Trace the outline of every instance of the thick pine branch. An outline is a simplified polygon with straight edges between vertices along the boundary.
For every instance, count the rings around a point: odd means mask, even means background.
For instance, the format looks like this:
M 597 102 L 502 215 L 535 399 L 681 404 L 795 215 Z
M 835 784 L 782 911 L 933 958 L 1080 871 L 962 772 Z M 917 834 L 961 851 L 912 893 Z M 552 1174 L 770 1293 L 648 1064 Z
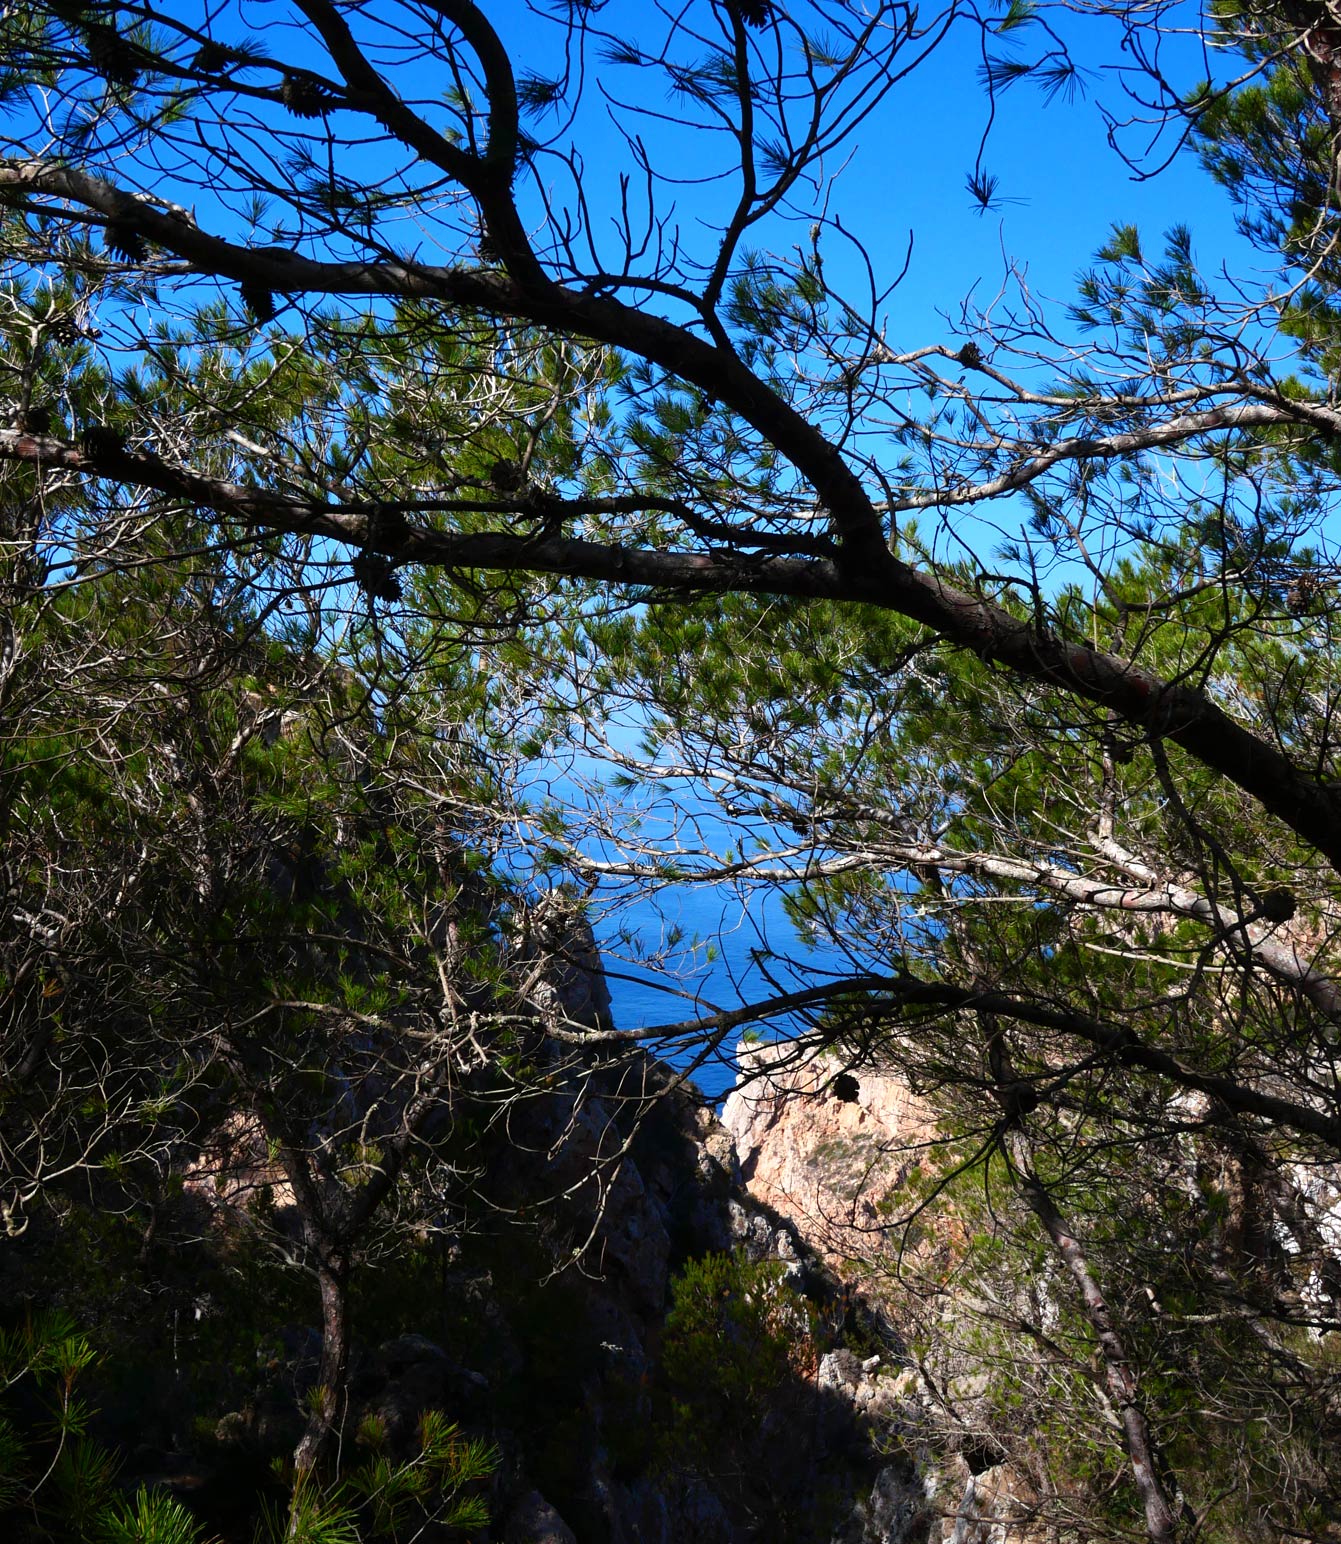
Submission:
M 871 604 L 920 622 L 950 642 L 1030 679 L 1074 693 L 1155 736 L 1166 737 L 1247 793 L 1341 871 L 1341 801 L 1331 780 L 1300 770 L 1278 747 L 1235 721 L 1203 692 L 1162 678 L 1137 663 L 1049 633 L 994 604 L 896 558 L 883 547 L 864 565 L 853 562 L 850 545 L 837 560 L 787 558 L 729 551 L 670 552 L 556 535 L 538 538 L 505 533 L 447 534 L 409 528 L 385 535 L 374 515 L 331 513 L 327 507 L 199 476 L 141 451 L 98 456 L 49 438 L 0 430 L 0 459 L 41 463 L 156 489 L 240 521 L 252 529 L 320 534 L 375 550 L 395 561 L 548 575 L 662 589 L 685 595 L 734 591 Z M 478 305 L 492 295 L 496 312 L 510 282 L 494 276 L 448 270 L 443 282 L 462 281 L 462 295 L 479 287 Z M 606 300 L 589 306 L 637 318 L 656 334 L 677 334 L 690 354 L 714 355 L 716 350 L 656 318 L 642 317 Z M 291 277 L 307 277 L 306 269 L 345 271 L 345 265 L 322 265 L 295 258 Z M 795 413 L 755 380 L 755 391 L 771 397 L 782 416 L 796 420 Z M 371 265 L 347 265 L 369 287 L 378 271 Z M 231 268 L 240 269 L 251 254 L 225 246 Z M 580 297 L 573 304 L 564 331 L 579 332 Z M 268 280 L 279 259 L 256 253 Z M 844 467 L 843 480 L 861 490 L 854 475 Z M 820 438 L 805 424 L 806 439 Z
M 851 1037 L 856 1027 L 879 1023 L 891 1028 L 912 1014 L 988 1014 L 1080 1040 L 1112 1065 L 1149 1072 L 1182 1089 L 1209 1096 L 1224 1109 L 1317 1140 L 1341 1154 L 1341 1117 L 1313 1105 L 1261 1090 L 1230 1075 L 1200 1071 L 1176 1055 L 1145 1043 L 1129 1026 L 1111 1023 L 1081 1011 L 996 990 L 923 980 L 909 974 L 890 976 L 865 973 L 690 1019 L 627 1030 L 593 1031 L 580 1026 L 558 1031 L 557 1038 L 583 1045 L 652 1043 L 713 1037 L 717 1039 L 751 1024 L 774 1021 L 791 1014 L 832 1012 L 836 1017 L 819 1032 L 832 1042 Z

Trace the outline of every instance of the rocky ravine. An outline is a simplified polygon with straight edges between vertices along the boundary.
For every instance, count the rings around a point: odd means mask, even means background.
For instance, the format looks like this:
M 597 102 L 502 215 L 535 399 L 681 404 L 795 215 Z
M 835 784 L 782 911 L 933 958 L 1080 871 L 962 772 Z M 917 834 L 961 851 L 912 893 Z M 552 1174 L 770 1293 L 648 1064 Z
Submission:
M 902 1352 L 896 1326 L 865 1291 L 858 1259 L 877 1250 L 879 1197 L 904 1181 L 932 1130 L 927 1112 L 896 1082 L 822 1063 L 796 1070 L 777 1049 L 741 1048 L 747 1084 L 731 1096 L 721 1121 L 669 1068 L 647 1057 L 585 1073 L 555 1051 L 549 1089 L 518 1103 L 488 1167 L 496 1214 L 539 1219 L 443 1246 L 440 1277 L 416 1307 L 397 1305 L 380 1340 L 365 1332 L 354 1350 L 343 1439 L 352 1455 L 370 1417 L 385 1432 L 390 1457 L 412 1456 L 420 1413 L 433 1408 L 497 1445 L 501 1459 L 489 1485 L 491 1523 L 474 1544 L 1003 1544 L 1023 1538 L 1019 1486 L 933 1434 L 923 1390 Z M 244 1399 L 215 1422 L 211 1441 L 187 1450 L 143 1430 L 127 1476 L 174 1488 L 228 1539 L 227 1494 L 292 1449 L 315 1376 L 319 1335 L 302 1324 L 287 1326 Z M 749 1263 L 723 1293 L 776 1294 L 778 1323 L 797 1325 L 783 1373 L 755 1388 L 737 1379 L 755 1354 L 728 1313 L 721 1343 L 699 1360 L 696 1386 L 669 1353 L 677 1277 L 730 1254 Z M 268 1177 L 263 1154 L 246 1155 L 248 1132 L 230 1128 L 231 1156 L 194 1199 L 226 1210 Z
M 823 1359 L 819 1379 L 832 1381 L 885 1446 L 908 1459 L 923 1504 L 881 1513 L 883 1475 L 869 1498 L 865 1538 L 900 1544 L 1029 1544 L 1035 1496 L 1027 1478 L 978 1441 L 972 1430 L 947 1431 L 943 1406 L 900 1350 L 898 1317 L 882 1284 L 897 1276 L 906 1238 L 891 1234 L 885 1218 L 899 1210 L 900 1192 L 936 1142 L 936 1123 L 928 1106 L 903 1081 L 822 1056 L 799 1061 L 787 1045 L 742 1044 L 736 1049 L 741 1074 L 721 1113 L 738 1161 L 746 1211 L 756 1208 L 813 1253 L 840 1294 L 847 1338 L 881 1342 L 883 1354 L 861 1358 L 841 1347 Z M 913 1250 L 923 1258 L 953 1259 L 956 1242 L 942 1230 L 927 1237 Z M 971 1371 L 958 1385 L 961 1415 L 971 1417 L 974 1375 Z
M 581 1462 L 584 1478 L 562 1498 L 532 1489 L 511 1505 L 503 1535 L 509 1544 L 660 1544 L 803 1540 L 834 1544 L 1007 1544 L 1027 1540 L 1028 1488 L 1008 1467 L 933 1434 L 926 1394 L 859 1262 L 880 1255 L 879 1201 L 905 1181 L 934 1132 L 929 1112 L 897 1079 L 848 1072 L 825 1060 L 793 1067 L 782 1047 L 741 1047 L 742 1079 L 718 1120 L 690 1089 L 673 1087 L 648 1107 L 640 1097 L 675 1078 L 651 1060 L 636 1062 L 599 1094 L 555 1095 L 524 1145 L 551 1152 L 550 1179 L 569 1183 L 596 1162 L 624 1121 L 623 1109 L 641 1111 L 628 1157 L 596 1218 L 593 1192 L 576 1189 L 568 1223 L 576 1234 L 591 1224 L 597 1237 L 582 1284 L 585 1311 L 600 1328 L 606 1364 L 592 1371 L 581 1391 L 591 1443 Z M 727 1249 L 776 1265 L 782 1282 L 811 1302 L 816 1323 L 813 1360 L 798 1359 L 796 1385 L 779 1391 L 760 1419 L 759 1442 L 742 1446 L 747 1475 L 655 1456 L 641 1471 L 618 1458 L 618 1424 L 630 1418 L 665 1426 L 671 1407 L 657 1399 L 658 1365 L 673 1274 L 687 1261 Z M 528 1456 L 519 1450 L 514 1461 L 524 1475 Z M 631 1373 L 641 1396 L 627 1401 Z
M 533 1490 L 511 1506 L 502 1534 L 508 1544 L 680 1544 L 742 1544 L 754 1540 L 814 1540 L 820 1544 L 917 1544 L 942 1538 L 933 1481 L 908 1444 L 890 1441 L 908 1415 L 894 1342 L 881 1351 L 844 1345 L 843 1322 L 849 1311 L 842 1285 L 800 1223 L 746 1183 L 732 1131 L 658 1063 L 639 1060 L 593 1098 L 589 1090 L 557 1096 L 532 1113 L 536 1124 L 521 1145 L 551 1152 L 547 1182 L 570 1186 L 595 1166 L 634 1110 L 639 1114 L 628 1157 L 606 1192 L 597 1218 L 595 1190 L 577 1186 L 568 1209 L 570 1237 L 591 1226 L 596 1236 L 581 1283 L 584 1313 L 598 1326 L 604 1359 L 580 1389 L 591 1444 L 580 1461 L 585 1477 L 562 1498 Z M 811 1361 L 800 1353 L 793 1383 L 776 1391 L 774 1407 L 742 1414 L 758 1420 L 758 1432 L 741 1435 L 730 1462 L 668 1456 L 658 1436 L 674 1419 L 674 1402 L 658 1397 L 659 1366 L 673 1277 L 689 1261 L 731 1250 L 755 1262 L 775 1262 L 783 1286 L 809 1300 L 818 1327 Z M 619 1455 L 621 1421 L 646 1422 L 654 1452 L 642 1469 Z M 773 1128 L 794 1130 L 799 1151 L 804 1142 L 798 1123 L 782 1119 Z M 655 1103 L 641 1102 L 659 1084 L 666 1087 Z M 639 1389 L 630 1409 L 630 1380 Z

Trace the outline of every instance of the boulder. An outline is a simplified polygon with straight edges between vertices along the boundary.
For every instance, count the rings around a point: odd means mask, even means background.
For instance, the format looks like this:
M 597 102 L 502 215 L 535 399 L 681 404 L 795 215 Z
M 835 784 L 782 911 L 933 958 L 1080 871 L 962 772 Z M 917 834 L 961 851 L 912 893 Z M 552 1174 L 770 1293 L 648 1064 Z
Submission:
M 392 1453 L 406 1458 L 416 1450 L 421 1417 L 426 1410 L 442 1410 L 450 1419 L 471 1425 L 487 1418 L 489 1385 L 484 1376 L 453 1361 L 438 1344 L 421 1335 L 407 1334 L 383 1343 L 360 1367 L 352 1386 L 357 1397 L 352 1430 L 369 1417 L 380 1423 Z
M 509 1512 L 503 1532 L 504 1544 L 577 1544 L 576 1536 L 555 1509 L 539 1492 L 533 1490 L 522 1497 Z

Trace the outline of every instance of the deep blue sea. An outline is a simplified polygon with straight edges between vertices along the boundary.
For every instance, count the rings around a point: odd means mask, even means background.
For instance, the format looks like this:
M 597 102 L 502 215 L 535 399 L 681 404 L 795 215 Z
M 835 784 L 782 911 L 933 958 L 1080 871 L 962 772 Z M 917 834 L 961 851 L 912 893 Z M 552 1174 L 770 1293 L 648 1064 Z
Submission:
M 625 1030 L 687 1020 L 773 994 L 780 986 L 771 986 L 755 955 L 758 950 L 780 950 L 793 942 L 793 931 L 782 913 L 781 897 L 775 892 L 757 892 L 743 899 L 731 886 L 681 887 L 662 892 L 655 902 L 631 903 L 614 918 L 597 920 L 597 941 L 602 948 L 616 1026 Z M 698 939 L 702 947 L 682 949 L 676 970 L 653 976 L 639 969 L 619 935 L 632 931 L 641 936 L 645 947 L 655 949 L 671 927 L 683 931 L 686 943 Z M 718 1051 L 693 1072 L 693 1081 L 715 1103 L 724 1099 L 736 1076 L 734 1049 L 741 1035 L 733 1032 Z M 671 1050 L 667 1058 L 681 1067 L 693 1059 L 691 1051 Z M 770 1027 L 763 1023 L 756 1027 L 767 1037 Z
M 794 965 L 800 957 L 821 971 L 835 951 L 801 946 L 785 911 L 783 894 L 775 887 L 746 888 L 727 883 L 666 885 L 649 895 L 619 880 L 603 881 L 590 900 L 589 913 L 607 976 L 615 1025 L 622 1030 L 680 1023 L 796 989 L 800 981 Z M 622 795 L 639 846 L 662 845 L 682 862 L 688 853 L 740 849 L 745 829 L 724 823 L 713 801 L 684 786 L 660 790 L 654 799 Z M 605 802 L 600 764 L 581 757 L 580 772 L 550 764 L 536 767 L 527 787 L 528 799 L 573 811 Z M 734 1031 L 691 1073 L 695 1083 L 714 1103 L 723 1100 L 736 1078 L 734 1051 L 742 1032 Z M 579 844 L 588 855 L 619 859 L 619 844 L 596 836 Z M 696 1059 L 694 1048 L 651 1047 L 683 1068 Z M 753 1027 L 764 1038 L 772 1038 L 780 1027 L 763 1020 Z

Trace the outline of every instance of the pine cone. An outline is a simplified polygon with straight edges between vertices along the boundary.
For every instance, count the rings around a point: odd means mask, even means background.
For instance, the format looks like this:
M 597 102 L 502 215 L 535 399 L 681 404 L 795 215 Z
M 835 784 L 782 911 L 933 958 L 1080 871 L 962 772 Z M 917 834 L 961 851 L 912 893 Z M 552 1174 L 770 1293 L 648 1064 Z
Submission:
M 111 83 L 128 88 L 133 86 L 143 70 L 143 56 L 138 48 L 123 37 L 114 26 L 98 23 L 88 23 L 83 28 L 85 45 L 91 67 Z
M 971 341 L 964 344 L 955 357 L 960 364 L 968 368 L 976 368 L 981 367 L 984 361 L 984 357 L 978 345 Z
M 277 311 L 273 293 L 263 285 L 250 281 L 243 281 L 239 287 L 239 296 L 244 306 L 258 324 L 267 324 L 275 319 Z
M 209 40 L 202 44 L 191 61 L 191 68 L 203 74 L 217 74 L 227 68 L 232 59 L 232 54 L 225 46 L 214 41 Z
M 126 452 L 126 437 L 120 430 L 106 425 L 93 424 L 85 427 L 80 436 L 80 447 L 82 455 L 94 460 L 113 463 L 122 459 Z
M 479 259 L 482 263 L 488 266 L 499 266 L 501 262 L 501 254 L 492 239 L 485 224 L 481 221 L 477 239 L 476 248 Z
M 91 14 L 104 11 L 112 11 L 115 7 L 84 0 L 48 0 L 49 7 L 53 14 L 70 26 L 86 26 Z
M 44 436 L 50 433 L 53 421 L 52 411 L 48 405 L 31 405 L 26 411 L 18 416 L 16 426 L 21 433 Z
M 336 105 L 337 99 L 333 94 L 314 81 L 295 75 L 286 75 L 280 91 L 281 100 L 286 108 L 296 117 L 310 119 L 319 117 Z
M 64 316 L 51 321 L 47 325 L 47 331 L 52 340 L 59 345 L 66 346 L 74 344 L 82 335 L 77 323 L 70 316 Z
M 142 234 L 136 225 L 133 216 L 122 214 L 111 219 L 104 230 L 104 248 L 114 257 L 127 263 L 142 263 L 148 258 L 148 249 Z
M 1293 919 L 1297 910 L 1297 902 L 1293 893 L 1286 886 L 1277 886 L 1259 893 L 1258 902 L 1261 915 L 1268 921 L 1278 924 L 1286 923 Z
M 360 551 L 351 561 L 351 573 L 361 590 L 371 598 L 395 602 L 402 598 L 402 585 L 394 574 L 391 561 L 380 554 Z
M 507 458 L 501 458 L 492 465 L 489 474 L 490 482 L 495 489 L 505 493 L 514 493 L 524 489 L 527 481 L 523 468 L 517 462 Z
M 1305 615 L 1311 610 L 1317 597 L 1319 586 L 1317 578 L 1308 571 L 1299 574 L 1286 593 L 1286 607 L 1293 616 Z
M 773 0 L 728 0 L 731 8 L 745 24 L 756 29 L 761 29 L 767 25 L 773 17 L 776 9 Z

